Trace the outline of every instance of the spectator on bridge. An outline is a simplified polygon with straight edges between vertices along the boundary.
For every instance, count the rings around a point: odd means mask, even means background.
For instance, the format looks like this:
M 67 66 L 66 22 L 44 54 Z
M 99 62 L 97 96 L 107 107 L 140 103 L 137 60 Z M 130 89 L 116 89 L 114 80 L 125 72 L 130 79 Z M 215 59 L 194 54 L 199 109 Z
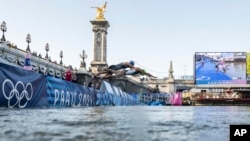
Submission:
M 160 93 L 159 87 L 160 86 L 156 85 L 153 92 L 156 93 Z
M 69 65 L 66 72 L 65 73 L 65 80 L 70 81 L 72 81 L 73 70 L 72 72 L 73 69 L 71 65 Z
M 24 67 L 23 68 L 27 70 L 32 70 L 32 67 L 30 59 L 31 57 L 30 52 L 28 52 L 25 54 L 25 58 Z

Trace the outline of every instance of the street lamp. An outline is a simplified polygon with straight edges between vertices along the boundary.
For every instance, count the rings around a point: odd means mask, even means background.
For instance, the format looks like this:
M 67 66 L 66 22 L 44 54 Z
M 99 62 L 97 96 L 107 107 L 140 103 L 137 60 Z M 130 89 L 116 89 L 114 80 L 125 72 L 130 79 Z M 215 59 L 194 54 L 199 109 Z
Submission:
M 60 51 L 60 55 L 61 61 L 60 59 L 61 72 L 61 78 L 63 78 L 62 69 L 63 62 L 62 61 L 63 55 L 63 51 Z
M 60 63 L 61 67 L 63 64 L 62 60 L 63 56 L 63 51 L 60 51 L 60 58 L 61 58 Z
M 45 58 L 48 59 L 49 58 L 48 55 L 49 48 L 49 44 L 47 43 L 45 47 L 46 53 L 46 54 Z
M 4 20 L 1 24 L 1 29 L 3 33 L 1 40 L 2 41 L 7 41 L 5 39 L 4 32 L 8 31 L 7 30 L 6 24 Z
M 28 52 L 32 52 L 30 50 L 29 43 L 31 42 L 31 38 L 30 34 L 27 34 L 26 39 L 27 44 L 28 43 L 26 51 Z
M 87 54 L 85 53 L 85 49 L 84 51 L 83 49 L 82 54 L 80 54 L 80 58 L 82 58 L 81 67 L 84 67 L 85 69 L 86 65 L 85 60 L 87 58 Z

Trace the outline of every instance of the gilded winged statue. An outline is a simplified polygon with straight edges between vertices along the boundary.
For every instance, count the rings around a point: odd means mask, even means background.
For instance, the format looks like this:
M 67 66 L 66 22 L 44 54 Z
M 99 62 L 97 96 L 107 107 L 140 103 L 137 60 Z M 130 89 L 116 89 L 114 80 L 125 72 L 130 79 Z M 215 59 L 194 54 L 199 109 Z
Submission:
M 106 2 L 100 7 L 90 7 L 92 8 L 96 8 L 97 16 L 96 14 L 96 19 L 99 20 L 104 20 L 105 18 L 104 17 L 104 13 L 106 8 L 107 2 Z

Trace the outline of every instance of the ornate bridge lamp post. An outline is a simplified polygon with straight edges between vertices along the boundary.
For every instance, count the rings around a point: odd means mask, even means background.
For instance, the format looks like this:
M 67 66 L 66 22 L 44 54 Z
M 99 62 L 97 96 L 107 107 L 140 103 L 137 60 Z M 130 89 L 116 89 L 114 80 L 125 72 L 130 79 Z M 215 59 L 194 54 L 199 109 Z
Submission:
M 30 34 L 27 34 L 26 39 L 27 44 L 28 43 L 26 51 L 28 52 L 32 52 L 30 50 L 29 43 L 31 42 L 31 38 Z
M 63 64 L 62 60 L 63 56 L 63 51 L 60 51 L 60 58 L 61 58 L 60 63 L 61 67 Z
M 60 51 L 60 55 L 61 61 L 60 59 L 61 72 L 61 78 L 63 78 L 62 69 L 63 62 L 62 61 L 63 55 L 63 51 Z
M 82 61 L 80 67 L 86 68 L 85 58 L 86 59 L 87 58 L 87 54 L 85 53 L 85 49 L 84 51 L 83 49 L 82 54 L 80 54 L 80 58 L 82 58 Z
M 7 41 L 5 39 L 4 32 L 8 31 L 7 30 L 6 24 L 4 20 L 1 24 L 1 29 L 3 33 L 1 40 L 2 41 Z
M 45 59 L 46 59 L 50 58 L 48 56 L 49 47 L 49 44 L 47 43 L 45 47 L 46 53 Z

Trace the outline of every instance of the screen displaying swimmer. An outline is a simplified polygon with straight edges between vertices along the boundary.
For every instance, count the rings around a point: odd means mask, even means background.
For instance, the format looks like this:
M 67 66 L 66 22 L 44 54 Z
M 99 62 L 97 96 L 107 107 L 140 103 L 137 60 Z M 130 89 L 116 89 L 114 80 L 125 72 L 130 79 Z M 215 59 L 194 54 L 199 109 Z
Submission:
M 195 84 L 245 84 L 247 83 L 246 74 L 246 52 L 196 52 L 195 55 L 194 59 L 195 69 Z

